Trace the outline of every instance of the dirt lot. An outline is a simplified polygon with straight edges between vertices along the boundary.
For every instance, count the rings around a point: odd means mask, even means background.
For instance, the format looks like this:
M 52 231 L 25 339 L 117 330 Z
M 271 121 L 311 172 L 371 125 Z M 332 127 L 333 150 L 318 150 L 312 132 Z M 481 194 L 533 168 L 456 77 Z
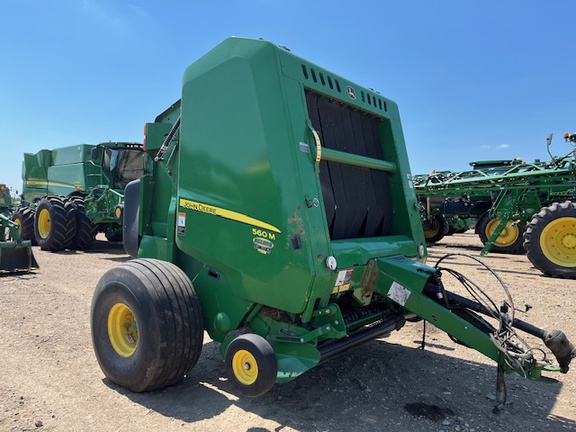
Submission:
M 174 431 L 178 430 L 211 431 L 380 431 L 384 430 L 439 431 L 555 431 L 576 430 L 576 363 L 567 375 L 553 374 L 557 382 L 547 383 L 529 381 L 516 375 L 507 375 L 508 404 L 499 415 L 492 413 L 496 377 L 495 366 L 490 361 L 474 351 L 453 343 L 441 332 L 428 325 L 425 350 L 421 350 L 422 323 L 414 323 L 384 339 L 376 340 L 323 364 L 292 382 L 276 386 L 267 394 L 257 399 L 240 398 L 225 378 L 224 365 L 215 344 L 207 338 L 199 362 L 182 383 L 159 392 L 135 394 L 109 383 L 100 370 L 92 350 L 89 322 L 92 291 L 103 272 L 128 259 L 121 246 L 98 241 L 93 249 L 85 253 L 46 253 L 33 248 L 41 268 L 32 274 L 0 277 L 0 431 Z M 511 256 L 492 254 L 483 258 L 507 283 L 520 310 L 528 302 L 533 308 L 516 316 L 541 327 L 562 329 L 572 341 L 576 342 L 576 282 L 542 277 L 522 255 Z M 429 251 L 431 264 L 448 252 L 468 253 L 478 257 L 481 245 L 473 232 L 448 237 Z M 488 272 L 473 261 L 450 260 L 450 265 L 480 283 L 492 286 Z

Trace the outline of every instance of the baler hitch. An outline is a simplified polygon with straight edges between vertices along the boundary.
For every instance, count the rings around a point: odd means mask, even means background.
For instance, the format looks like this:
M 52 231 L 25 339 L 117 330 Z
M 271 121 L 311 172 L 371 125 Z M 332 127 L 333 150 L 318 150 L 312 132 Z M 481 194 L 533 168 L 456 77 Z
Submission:
M 559 330 L 544 330 L 517 318 L 513 318 L 510 323 L 510 326 L 516 328 L 536 337 L 540 338 L 555 357 L 559 365 L 561 373 L 567 373 L 572 359 L 576 357 L 576 349 L 573 344 L 569 341 L 565 333 Z M 448 303 L 452 306 L 462 307 L 482 314 L 488 316 L 493 316 L 492 312 L 481 304 L 451 292 L 445 292 Z M 500 309 L 504 319 L 509 306 L 505 303 Z

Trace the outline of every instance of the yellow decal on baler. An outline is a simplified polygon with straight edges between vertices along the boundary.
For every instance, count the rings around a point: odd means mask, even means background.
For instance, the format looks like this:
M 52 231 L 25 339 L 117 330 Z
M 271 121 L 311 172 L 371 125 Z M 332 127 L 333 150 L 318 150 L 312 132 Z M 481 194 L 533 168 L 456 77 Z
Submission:
M 236 221 L 278 233 L 282 232 L 274 226 L 267 223 L 243 214 L 229 210 L 217 207 L 202 203 L 180 198 L 179 203 L 180 206 L 186 209 L 200 212 Z

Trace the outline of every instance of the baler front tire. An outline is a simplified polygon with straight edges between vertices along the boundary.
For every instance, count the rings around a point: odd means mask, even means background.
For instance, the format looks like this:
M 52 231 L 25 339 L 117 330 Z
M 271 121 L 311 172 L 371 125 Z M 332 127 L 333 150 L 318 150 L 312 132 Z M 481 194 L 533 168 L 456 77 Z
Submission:
M 568 201 L 561 203 L 554 203 L 544 208 L 534 216 L 527 226 L 524 236 L 524 248 L 531 263 L 544 274 L 551 277 L 576 279 L 576 203 Z
M 96 356 L 102 370 L 109 380 L 134 392 L 143 392 L 167 387 L 179 381 L 194 367 L 201 353 L 203 342 L 203 326 L 200 305 L 192 284 L 184 272 L 174 264 L 154 259 L 135 259 L 106 272 L 97 285 L 92 302 L 91 313 L 92 340 Z
M 239 336 L 233 340 L 227 348 L 225 357 L 227 374 L 231 382 L 239 391 L 243 395 L 249 397 L 257 397 L 262 395 L 269 391 L 275 383 L 278 369 L 276 356 L 272 347 L 263 337 L 255 334 L 245 334 Z
M 520 223 L 515 224 L 510 220 L 506 225 L 501 233 L 492 246 L 490 250 L 493 252 L 515 254 L 522 250 L 524 226 Z M 500 219 L 490 219 L 489 213 L 485 213 L 478 222 L 476 229 L 482 244 L 486 244 L 497 227 L 500 223 Z

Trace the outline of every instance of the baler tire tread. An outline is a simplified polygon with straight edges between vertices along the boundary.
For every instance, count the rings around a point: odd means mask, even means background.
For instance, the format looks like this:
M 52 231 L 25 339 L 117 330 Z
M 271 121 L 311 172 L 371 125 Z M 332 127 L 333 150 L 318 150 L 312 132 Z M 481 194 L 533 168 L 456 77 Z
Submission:
M 154 259 L 134 259 L 108 271 L 99 281 L 94 294 L 91 310 L 91 323 L 93 344 L 97 359 L 106 377 L 113 382 L 135 392 L 143 392 L 167 387 L 181 380 L 196 364 L 201 353 L 203 342 L 203 325 L 200 304 L 191 281 L 183 271 L 174 264 Z M 112 345 L 108 331 L 109 314 L 113 306 L 119 303 L 127 305 L 133 313 L 138 329 L 138 340 L 134 353 L 128 356 L 123 356 L 116 351 Z
M 571 201 L 565 201 L 560 203 L 556 202 L 548 206 L 543 208 L 533 216 L 532 220 L 528 223 L 524 235 L 524 241 L 523 245 L 528 258 L 533 265 L 545 275 L 556 278 L 572 279 L 576 279 L 576 266 L 562 266 L 551 261 L 546 255 L 542 247 L 542 236 L 546 227 L 551 223 L 560 218 L 576 218 L 576 203 Z M 576 248 L 572 257 L 576 259 Z M 575 231 L 572 235 L 576 235 Z

